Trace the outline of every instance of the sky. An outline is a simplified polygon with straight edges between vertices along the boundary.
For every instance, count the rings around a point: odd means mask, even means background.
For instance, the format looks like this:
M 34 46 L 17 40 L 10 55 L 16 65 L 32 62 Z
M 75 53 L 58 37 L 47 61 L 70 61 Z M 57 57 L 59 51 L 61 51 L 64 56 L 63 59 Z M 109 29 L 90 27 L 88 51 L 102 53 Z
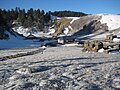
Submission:
M 16 7 L 21 7 L 19 8 L 28 10 L 30 8 L 38 9 L 39 8 L 40 10 L 51 11 L 59 11 L 68 10 L 72 11 L 83 12 L 89 14 L 98 14 L 102 13 L 107 14 L 120 14 L 120 0 L 0 0 L 0 8 L 3 9 L 12 9 L 12 8 L 14 9 Z

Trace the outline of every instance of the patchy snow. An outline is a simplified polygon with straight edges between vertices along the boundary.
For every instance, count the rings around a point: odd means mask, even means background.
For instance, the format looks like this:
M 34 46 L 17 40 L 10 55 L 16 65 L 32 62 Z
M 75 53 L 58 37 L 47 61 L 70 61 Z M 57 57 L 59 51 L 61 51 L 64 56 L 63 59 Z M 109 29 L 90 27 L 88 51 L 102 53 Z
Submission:
M 66 47 L 72 46 L 76 46 L 80 45 L 76 43 L 72 43 L 70 44 L 66 44 L 61 46 L 68 46 Z
M 30 35 L 30 33 L 28 33 L 29 29 L 30 28 L 24 28 L 21 26 L 17 28 L 12 28 L 13 30 L 19 34 L 20 34 L 26 37 Z
M 120 15 L 116 15 L 106 14 L 101 14 L 98 16 L 102 16 L 101 20 L 99 21 L 103 24 L 106 23 L 108 27 L 109 30 L 113 30 L 119 28 L 120 26 Z
M 102 48 L 97 51 L 101 53 L 104 52 L 104 49 Z
M 68 28 L 71 30 L 72 30 L 72 28 L 69 24 Z
M 69 19 L 73 19 L 72 20 L 70 23 L 71 24 L 76 20 L 81 18 L 79 17 L 65 17 L 65 18 Z
M 51 34 L 55 33 L 55 29 L 49 29 L 49 33 L 47 34 Z
M 63 32 L 66 36 L 69 32 L 69 29 L 67 28 L 66 27 L 63 31 Z
M 118 43 L 120 43 L 120 39 L 119 38 L 115 38 L 114 37 L 113 42 Z

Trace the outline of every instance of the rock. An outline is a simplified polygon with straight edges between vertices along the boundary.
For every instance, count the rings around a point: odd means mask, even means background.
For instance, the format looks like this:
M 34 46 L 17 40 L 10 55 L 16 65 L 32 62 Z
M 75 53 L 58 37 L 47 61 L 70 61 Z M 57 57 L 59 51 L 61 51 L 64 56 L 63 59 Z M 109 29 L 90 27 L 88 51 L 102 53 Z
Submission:
M 106 41 L 111 42 L 113 42 L 113 39 L 116 38 L 117 38 L 117 36 L 112 34 L 106 36 Z
M 91 41 L 87 41 L 84 43 L 84 47 L 83 51 L 87 50 L 85 51 L 97 52 L 99 49 L 103 48 L 103 43 L 99 41 L 95 40 Z

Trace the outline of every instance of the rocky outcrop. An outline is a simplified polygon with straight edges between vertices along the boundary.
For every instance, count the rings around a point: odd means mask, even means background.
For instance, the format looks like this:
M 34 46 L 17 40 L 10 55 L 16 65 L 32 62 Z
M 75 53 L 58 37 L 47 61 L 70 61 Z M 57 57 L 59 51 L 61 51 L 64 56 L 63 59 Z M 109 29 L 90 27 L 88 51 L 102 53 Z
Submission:
M 64 28 L 69 26 L 70 24 L 71 19 L 61 18 L 63 19 L 59 19 L 55 25 L 54 30 L 55 28 L 55 34 L 54 32 L 53 36 L 57 36 L 61 34 L 63 34 L 63 32 Z
M 55 29 L 55 33 L 52 35 L 57 36 L 63 34 L 63 30 L 66 28 L 70 29 L 69 30 L 69 34 L 74 35 L 85 35 L 90 34 L 96 32 L 104 32 L 108 30 L 108 28 L 106 24 L 103 24 L 100 22 L 101 16 L 97 15 L 90 15 L 86 16 L 80 17 L 80 19 L 75 20 L 71 23 L 72 20 L 68 18 L 62 18 L 58 20 L 54 28 Z

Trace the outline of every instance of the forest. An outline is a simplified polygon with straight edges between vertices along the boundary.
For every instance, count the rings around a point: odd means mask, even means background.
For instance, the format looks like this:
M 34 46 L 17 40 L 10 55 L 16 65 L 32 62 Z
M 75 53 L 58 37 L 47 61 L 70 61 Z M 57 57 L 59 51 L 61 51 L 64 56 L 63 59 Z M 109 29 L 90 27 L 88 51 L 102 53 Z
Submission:
M 52 12 L 50 11 L 46 12 L 43 10 L 38 9 L 36 10 L 32 8 L 28 9 L 29 10 L 21 9 L 18 7 L 14 8 L 16 9 L 7 10 L 3 9 L 5 10 L 0 9 L 0 38 L 3 37 L 4 37 L 5 33 L 4 35 L 5 30 L 9 30 L 8 29 L 13 27 L 13 22 L 17 22 L 18 24 L 18 26 L 24 26 L 22 27 L 27 28 L 36 27 L 38 31 L 44 31 L 44 26 L 47 25 L 51 25 L 53 24 L 53 20 L 51 18 L 51 14 L 52 16 L 63 17 L 78 17 L 88 15 L 86 14 L 81 12 L 67 11 L 56 11 Z

